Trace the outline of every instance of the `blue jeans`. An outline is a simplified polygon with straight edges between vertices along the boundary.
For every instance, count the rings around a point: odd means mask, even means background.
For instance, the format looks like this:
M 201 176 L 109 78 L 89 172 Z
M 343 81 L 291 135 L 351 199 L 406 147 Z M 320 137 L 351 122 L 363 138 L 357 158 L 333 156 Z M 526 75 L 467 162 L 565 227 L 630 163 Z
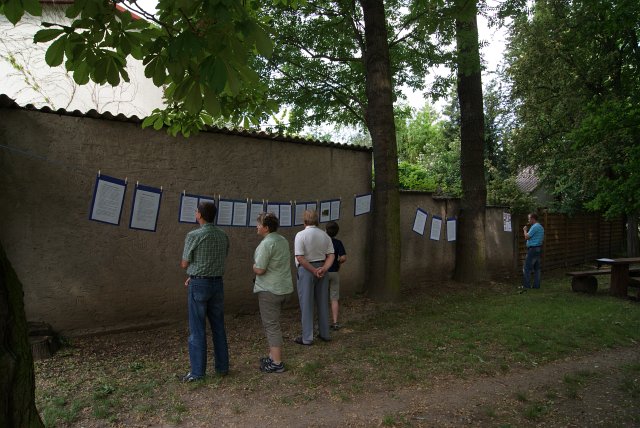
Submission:
M 531 247 L 527 249 L 527 253 L 523 269 L 523 288 L 530 288 L 530 282 L 531 274 L 533 271 L 534 277 L 534 281 L 533 288 L 537 289 L 540 288 L 541 268 L 541 259 L 542 247 Z
M 189 334 L 189 352 L 191 368 L 190 373 L 195 377 L 200 378 L 206 374 L 207 358 L 206 322 L 208 318 L 212 334 L 216 373 L 227 373 L 229 369 L 228 347 L 224 323 L 224 295 L 222 278 L 210 279 L 197 279 L 191 278 L 188 289 Z

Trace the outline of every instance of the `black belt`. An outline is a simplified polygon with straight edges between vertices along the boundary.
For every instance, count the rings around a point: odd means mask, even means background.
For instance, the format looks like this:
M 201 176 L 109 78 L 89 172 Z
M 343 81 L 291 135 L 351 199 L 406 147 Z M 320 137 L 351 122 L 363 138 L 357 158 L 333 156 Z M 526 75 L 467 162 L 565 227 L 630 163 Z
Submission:
M 206 276 L 194 275 L 190 275 L 190 279 L 200 279 L 213 280 L 223 278 L 220 276 Z

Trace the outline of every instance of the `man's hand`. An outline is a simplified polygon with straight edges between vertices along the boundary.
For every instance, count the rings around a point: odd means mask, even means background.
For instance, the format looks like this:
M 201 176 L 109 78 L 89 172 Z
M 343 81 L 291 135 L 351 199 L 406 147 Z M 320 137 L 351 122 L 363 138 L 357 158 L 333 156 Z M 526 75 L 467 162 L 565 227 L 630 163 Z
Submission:
M 315 270 L 314 274 L 317 278 L 321 278 L 325 275 L 326 271 L 324 268 L 325 267 L 320 267 L 316 269 Z
M 184 286 L 187 287 L 189 286 L 190 281 L 190 277 L 187 277 L 187 278 L 184 283 Z

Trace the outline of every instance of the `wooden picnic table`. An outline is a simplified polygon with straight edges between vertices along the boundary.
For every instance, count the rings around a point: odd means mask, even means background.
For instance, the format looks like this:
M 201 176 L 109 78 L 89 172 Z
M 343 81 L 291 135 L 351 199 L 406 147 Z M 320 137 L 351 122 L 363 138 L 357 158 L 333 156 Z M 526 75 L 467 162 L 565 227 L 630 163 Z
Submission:
M 640 257 L 631 257 L 627 258 L 615 258 L 617 259 L 604 258 L 596 259 L 598 266 L 603 265 L 611 265 L 610 294 L 614 296 L 626 298 L 628 294 L 629 278 L 629 269 L 631 264 L 640 263 Z

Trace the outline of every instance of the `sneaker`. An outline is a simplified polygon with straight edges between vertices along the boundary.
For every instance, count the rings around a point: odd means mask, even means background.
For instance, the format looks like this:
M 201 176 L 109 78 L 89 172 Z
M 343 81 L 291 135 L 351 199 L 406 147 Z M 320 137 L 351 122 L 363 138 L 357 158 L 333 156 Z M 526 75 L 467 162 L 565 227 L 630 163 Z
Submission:
M 518 293 L 521 294 L 525 293 L 530 288 L 525 287 L 521 287 L 523 286 L 519 287 L 519 289 Z
M 196 377 L 190 373 L 188 373 L 182 376 L 179 376 L 179 380 L 182 382 L 187 383 L 199 381 L 203 379 L 203 377 Z
M 334 323 L 330 325 L 330 329 L 334 331 L 336 331 L 342 328 L 341 324 L 337 323 Z
M 260 365 L 262 368 L 262 366 L 271 362 L 273 362 L 273 360 L 268 356 L 266 357 L 261 357 L 260 360 Z
M 280 362 L 282 363 L 277 364 L 271 360 L 265 364 L 260 366 L 261 371 L 267 373 L 281 373 L 285 371 L 284 364 L 284 363 Z

